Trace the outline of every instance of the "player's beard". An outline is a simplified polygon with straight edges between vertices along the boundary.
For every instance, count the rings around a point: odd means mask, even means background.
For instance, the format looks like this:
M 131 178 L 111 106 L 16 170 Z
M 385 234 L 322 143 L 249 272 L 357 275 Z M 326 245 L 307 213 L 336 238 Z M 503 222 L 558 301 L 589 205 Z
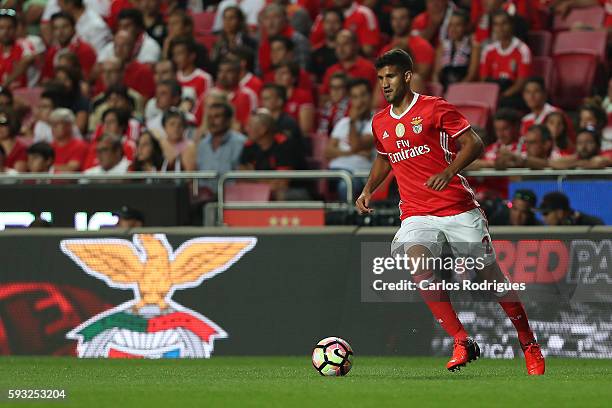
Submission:
M 405 97 L 407 93 L 409 85 L 404 84 L 402 85 L 401 85 L 392 92 L 389 96 L 388 98 L 386 94 L 385 95 L 386 100 L 387 98 L 387 102 L 393 105 L 397 105 L 401 104 Z

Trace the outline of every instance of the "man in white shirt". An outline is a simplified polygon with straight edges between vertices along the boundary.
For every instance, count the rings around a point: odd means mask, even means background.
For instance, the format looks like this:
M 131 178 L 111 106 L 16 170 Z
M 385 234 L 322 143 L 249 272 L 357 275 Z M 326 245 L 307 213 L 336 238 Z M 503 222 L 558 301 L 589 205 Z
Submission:
M 128 171 L 131 163 L 123 154 L 123 145 L 120 137 L 112 134 L 104 134 L 98 142 L 96 148 L 96 152 L 99 163 L 100 164 L 85 171 L 84 174 L 98 174 L 119 175 L 126 174 Z M 81 179 L 79 182 L 83 184 L 96 181 Z
M 117 20 L 117 32 L 124 30 L 130 32 L 135 39 L 136 37 L 136 43 L 134 52 L 137 62 L 153 64 L 160 60 L 161 54 L 161 48 L 157 42 L 146 33 L 142 12 L 136 9 L 122 9 L 118 15 Z M 103 62 L 115 56 L 113 44 L 109 43 L 98 53 L 98 62 Z

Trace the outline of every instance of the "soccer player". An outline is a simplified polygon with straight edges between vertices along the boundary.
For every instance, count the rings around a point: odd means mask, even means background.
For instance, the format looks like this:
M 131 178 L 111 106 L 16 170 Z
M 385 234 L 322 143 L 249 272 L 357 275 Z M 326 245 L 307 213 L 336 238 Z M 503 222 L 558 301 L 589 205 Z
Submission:
M 483 144 L 466 119 L 450 104 L 442 98 L 420 95 L 411 91 L 413 63 L 409 54 L 402 50 L 391 50 L 376 61 L 378 81 L 390 106 L 374 115 L 372 126 L 377 154 L 364 190 L 355 202 L 360 214 L 371 213 L 370 202 L 371 196 L 392 170 L 399 185 L 401 226 L 393 241 L 403 247 L 409 257 L 440 256 L 439 249 L 444 243 L 449 243 L 454 251 L 462 242 L 470 245 L 470 256 L 482 258 L 485 266 L 479 273 L 479 278 L 488 281 L 505 282 L 505 278 L 496 261 L 486 220 L 466 180 L 458 173 L 482 154 Z M 470 338 L 459 320 L 446 290 L 420 290 L 422 296 L 436 319 L 447 333 L 454 338 L 453 355 L 445 367 L 452 372 L 480 357 L 479 346 Z M 525 311 L 514 290 L 493 294 L 516 328 L 525 357 L 528 375 L 542 375 L 545 370 L 545 363 L 539 346 L 529 325 Z M 432 271 L 420 267 L 412 277 L 420 288 L 435 281 Z M 455 143 L 462 145 L 459 151 Z

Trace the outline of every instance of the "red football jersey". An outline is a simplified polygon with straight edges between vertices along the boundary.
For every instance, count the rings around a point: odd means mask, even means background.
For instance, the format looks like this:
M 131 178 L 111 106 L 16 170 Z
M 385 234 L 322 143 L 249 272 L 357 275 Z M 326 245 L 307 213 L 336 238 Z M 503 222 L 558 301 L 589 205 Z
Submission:
M 452 216 L 472 209 L 479 206 L 472 191 L 464 177 L 460 175 L 454 176 L 443 191 L 435 191 L 424 184 L 432 176 L 445 170 L 454 159 L 457 151 L 454 139 L 471 128 L 469 122 L 459 113 L 455 107 L 439 97 L 420 95 L 415 93 L 411 103 L 404 113 L 396 115 L 390 106 L 377 113 L 373 119 L 373 130 L 376 148 L 379 153 L 387 156 L 398 184 L 400 193 L 400 216 L 402 220 L 410 216 L 424 215 L 443 216 Z
M 480 78 L 485 79 L 490 78 L 495 80 L 500 79 L 507 79 L 514 81 L 518 78 L 524 78 L 529 76 L 531 71 L 531 51 L 527 45 L 515 37 L 512 40 L 508 48 L 502 49 L 499 41 L 494 42 L 485 47 L 482 53 L 480 69 Z

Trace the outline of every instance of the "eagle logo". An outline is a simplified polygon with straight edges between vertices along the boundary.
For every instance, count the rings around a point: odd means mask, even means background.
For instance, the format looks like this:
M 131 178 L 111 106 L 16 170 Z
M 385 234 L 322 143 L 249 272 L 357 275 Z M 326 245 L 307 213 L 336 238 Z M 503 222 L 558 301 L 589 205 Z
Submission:
M 113 288 L 132 289 L 135 298 L 91 318 L 68 333 L 66 338 L 78 341 L 77 351 L 78 357 L 182 358 L 209 358 L 213 349 L 214 340 L 227 338 L 227 333 L 213 322 L 202 315 L 173 301 L 172 296 L 175 290 L 197 287 L 204 281 L 226 270 L 254 247 L 257 241 L 255 237 L 201 237 L 186 241 L 174 252 L 164 234 L 135 234 L 132 241 L 121 239 L 74 239 L 61 241 L 60 249 L 88 274 L 102 280 Z
M 423 120 L 420 116 L 416 116 L 418 117 L 414 117 L 411 121 L 412 127 L 414 133 L 417 134 L 421 133 L 422 129 L 422 124 Z

